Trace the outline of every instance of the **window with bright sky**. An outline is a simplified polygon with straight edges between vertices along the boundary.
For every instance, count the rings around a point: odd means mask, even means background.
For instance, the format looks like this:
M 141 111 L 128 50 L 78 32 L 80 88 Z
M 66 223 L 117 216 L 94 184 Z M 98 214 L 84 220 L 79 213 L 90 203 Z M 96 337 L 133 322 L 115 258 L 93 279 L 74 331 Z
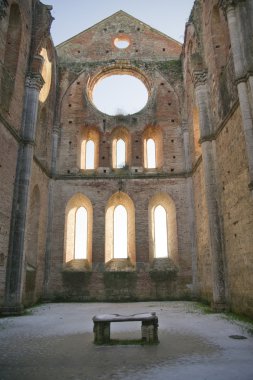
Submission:
M 85 160 L 86 164 L 86 169 L 94 169 L 95 150 L 95 145 L 93 141 L 92 140 L 88 140 L 86 144 L 86 156 Z
M 94 105 L 102 112 L 112 116 L 121 114 L 122 115 L 134 114 L 142 109 L 146 104 L 148 100 L 148 93 L 147 89 L 141 80 L 131 75 L 112 75 L 99 81 L 97 85 L 94 88 L 92 96 Z
M 155 251 L 155 257 L 157 258 L 161 258 L 168 257 L 167 228 L 167 217 L 166 210 L 160 205 L 159 205 L 155 208 L 154 213 L 154 219 Z
M 147 168 L 156 168 L 156 152 L 155 141 L 152 139 L 148 139 L 146 143 L 147 159 Z
M 125 166 L 126 162 L 126 149 L 124 140 L 120 139 L 116 141 L 116 168 L 122 168 Z
M 119 205 L 115 208 L 114 213 L 114 240 L 113 245 L 114 249 L 114 253 L 113 257 L 116 258 L 126 258 L 128 257 L 127 246 L 127 211 L 125 207 L 121 205 Z
M 76 213 L 75 228 L 75 251 L 74 258 L 77 259 L 86 259 L 87 257 L 87 226 L 87 210 L 83 207 L 79 207 Z

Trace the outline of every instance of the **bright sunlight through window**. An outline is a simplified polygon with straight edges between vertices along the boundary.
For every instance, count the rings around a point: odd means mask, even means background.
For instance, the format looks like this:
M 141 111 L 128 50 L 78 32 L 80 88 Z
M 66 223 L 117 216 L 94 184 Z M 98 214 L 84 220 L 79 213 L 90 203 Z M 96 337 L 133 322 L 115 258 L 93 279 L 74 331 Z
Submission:
M 86 155 L 85 159 L 86 165 L 86 169 L 94 169 L 95 165 L 94 166 L 95 154 L 95 145 L 93 141 L 91 140 L 89 140 L 86 144 Z
M 147 155 L 147 168 L 156 168 L 156 152 L 155 141 L 152 139 L 148 139 L 146 143 Z
M 155 248 L 155 257 L 158 258 L 163 258 L 168 256 L 167 234 L 167 219 L 166 210 L 160 205 L 155 208 L 154 212 L 154 216 Z
M 125 143 L 122 139 L 118 139 L 116 145 L 116 168 L 122 168 L 125 166 L 126 162 L 126 148 Z
M 100 111 L 104 113 L 112 116 L 119 115 L 124 115 L 133 114 L 140 111 L 146 104 L 148 100 L 148 92 L 146 87 L 142 81 L 131 75 L 117 75 L 115 74 L 100 80 L 95 86 L 93 90 L 92 96 L 92 100 L 94 104 Z
M 128 257 L 127 246 L 127 212 L 125 207 L 121 205 L 119 205 L 115 208 L 114 213 L 114 258 L 126 258 Z
M 87 210 L 83 207 L 79 207 L 76 213 L 75 228 L 75 253 L 74 258 L 77 259 L 86 259 L 87 257 Z

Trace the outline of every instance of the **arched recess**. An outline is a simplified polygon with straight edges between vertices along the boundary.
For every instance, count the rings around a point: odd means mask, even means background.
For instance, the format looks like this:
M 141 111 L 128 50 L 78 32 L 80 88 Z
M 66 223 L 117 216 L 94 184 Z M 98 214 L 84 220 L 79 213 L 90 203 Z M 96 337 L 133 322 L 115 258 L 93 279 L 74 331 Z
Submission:
M 95 170 L 98 168 L 99 164 L 99 147 L 100 135 L 98 130 L 94 127 L 83 127 L 81 130 L 80 146 L 80 150 L 78 153 L 78 165 L 80 169 L 87 170 L 91 170 L 89 169 Z M 94 142 L 93 160 L 91 159 L 90 154 L 92 154 L 92 150 L 89 146 L 90 142 Z M 93 161 L 93 169 L 91 166 L 91 161 Z
M 158 193 L 153 196 L 150 200 L 149 205 L 149 255 L 151 263 L 155 258 L 161 257 L 156 251 L 156 246 L 155 239 L 156 237 L 155 214 L 157 207 L 161 206 L 166 213 L 167 237 L 167 257 L 173 260 L 176 265 L 178 262 L 178 246 L 177 223 L 176 210 L 175 203 L 169 195 L 165 193 Z M 163 254 L 162 257 L 165 257 Z
M 116 127 L 118 128 L 114 129 L 111 135 L 111 144 L 112 150 L 111 148 L 112 156 L 112 168 L 117 169 L 119 169 L 123 166 L 118 166 L 117 159 L 117 150 L 119 147 L 119 143 L 124 142 L 125 162 L 124 166 L 122 167 L 127 167 L 131 165 L 131 137 L 129 132 L 126 128 L 120 127 Z
M 11 100 L 15 87 L 16 71 L 17 73 L 19 55 L 21 38 L 22 34 L 22 24 L 20 10 L 18 4 L 13 3 L 10 8 L 9 22 L 8 26 L 6 42 L 5 51 L 3 61 L 2 75 L 1 82 L 1 103 L 2 107 L 5 111 L 9 110 Z
M 78 210 L 84 208 L 86 211 L 87 221 L 83 226 L 86 237 L 85 241 L 87 245 L 84 249 L 84 252 L 86 252 L 86 257 L 83 257 L 83 260 L 87 260 L 90 264 L 92 261 L 92 241 L 93 219 L 93 208 L 90 200 L 84 195 L 80 193 L 77 193 L 71 198 L 67 204 L 65 214 L 65 228 L 64 251 L 64 263 L 68 263 L 74 260 L 79 260 L 79 254 L 77 258 L 75 257 L 76 249 L 75 245 L 78 239 L 77 235 L 77 226 Z M 82 215 L 79 220 L 82 221 Z
M 38 185 L 36 185 L 33 190 L 31 195 L 29 208 L 29 212 L 27 222 L 27 231 L 26 260 L 27 266 L 36 269 L 37 265 L 38 249 L 38 245 L 40 225 L 39 226 L 40 216 L 40 207 L 41 209 L 40 200 L 40 193 Z
M 115 237 L 114 236 L 115 230 L 114 226 L 115 210 L 118 206 L 123 206 L 127 214 L 127 258 L 132 264 L 136 263 L 135 238 L 135 209 L 132 199 L 125 193 L 120 191 L 112 195 L 107 204 L 106 209 L 106 213 L 105 220 L 106 224 L 105 229 L 105 263 L 118 258 L 114 258 L 114 241 Z
M 148 143 L 149 139 L 154 141 L 155 149 L 155 165 L 156 163 L 155 169 L 161 169 L 163 165 L 163 143 L 162 132 L 160 128 L 156 126 L 156 127 L 152 126 L 148 126 L 144 131 L 142 136 L 143 142 L 143 152 L 144 150 L 143 158 L 143 162 L 144 168 L 148 169 L 152 169 L 153 168 L 149 168 L 148 149 Z

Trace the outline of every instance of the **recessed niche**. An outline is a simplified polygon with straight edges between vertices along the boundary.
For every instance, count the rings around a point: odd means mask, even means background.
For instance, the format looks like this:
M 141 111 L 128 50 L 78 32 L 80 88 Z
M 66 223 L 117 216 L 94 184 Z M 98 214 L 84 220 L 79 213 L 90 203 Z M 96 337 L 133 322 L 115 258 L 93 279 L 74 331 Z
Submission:
M 129 38 L 125 37 L 121 36 L 114 39 L 114 43 L 115 47 L 117 47 L 119 49 L 126 49 L 130 44 Z
M 147 87 L 142 80 L 131 74 L 122 74 L 119 70 L 119 73 L 113 73 L 110 75 L 106 75 L 96 82 L 90 93 L 90 99 L 97 109 L 105 114 L 112 116 L 121 115 L 129 115 L 137 113 L 144 108 L 148 100 L 149 94 Z

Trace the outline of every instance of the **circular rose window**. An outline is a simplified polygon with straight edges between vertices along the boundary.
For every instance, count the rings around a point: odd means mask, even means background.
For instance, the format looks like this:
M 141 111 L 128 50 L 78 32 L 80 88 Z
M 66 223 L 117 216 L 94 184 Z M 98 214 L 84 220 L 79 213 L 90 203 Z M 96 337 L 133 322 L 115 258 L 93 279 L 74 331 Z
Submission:
M 144 108 L 147 103 L 149 95 L 147 88 L 141 80 L 130 74 L 113 74 L 109 76 L 106 76 L 98 81 L 93 88 L 91 95 L 91 99 L 96 108 L 102 112 L 111 116 L 120 115 L 130 115 L 138 112 Z

